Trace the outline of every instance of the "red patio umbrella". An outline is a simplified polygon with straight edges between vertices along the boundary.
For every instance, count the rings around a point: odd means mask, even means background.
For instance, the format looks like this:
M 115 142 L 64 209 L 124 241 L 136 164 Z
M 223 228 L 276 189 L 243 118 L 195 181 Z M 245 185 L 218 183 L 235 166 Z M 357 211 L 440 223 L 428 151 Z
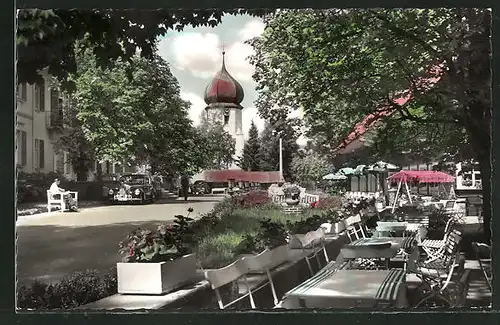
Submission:
M 388 177 L 388 180 L 395 182 L 398 182 L 398 186 L 392 209 L 392 212 L 394 212 L 401 188 L 403 183 L 411 204 L 412 202 L 410 192 L 408 186 L 408 182 L 429 183 L 451 183 L 454 181 L 454 177 L 443 172 L 436 171 L 418 170 L 402 170 Z
M 390 176 L 388 179 L 392 181 L 399 182 L 407 182 L 430 183 L 450 183 L 454 182 L 454 177 L 443 172 L 438 171 L 416 170 L 402 170 Z

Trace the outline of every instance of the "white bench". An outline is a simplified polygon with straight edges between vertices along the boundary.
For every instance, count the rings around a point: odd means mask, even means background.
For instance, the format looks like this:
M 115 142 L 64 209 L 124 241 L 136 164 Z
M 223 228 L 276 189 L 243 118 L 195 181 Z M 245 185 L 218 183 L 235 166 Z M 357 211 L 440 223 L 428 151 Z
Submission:
M 218 193 L 222 194 L 226 194 L 228 193 L 228 189 L 226 188 L 212 188 L 211 193 L 212 194 L 218 194 Z
M 68 211 L 70 210 L 70 207 L 66 207 L 63 194 L 68 194 L 72 195 L 75 202 L 75 205 L 78 206 L 78 192 L 70 191 L 69 191 L 62 193 L 53 193 L 52 194 L 50 190 L 47 190 L 47 208 L 48 212 L 52 212 L 52 206 L 59 206 L 61 212 Z

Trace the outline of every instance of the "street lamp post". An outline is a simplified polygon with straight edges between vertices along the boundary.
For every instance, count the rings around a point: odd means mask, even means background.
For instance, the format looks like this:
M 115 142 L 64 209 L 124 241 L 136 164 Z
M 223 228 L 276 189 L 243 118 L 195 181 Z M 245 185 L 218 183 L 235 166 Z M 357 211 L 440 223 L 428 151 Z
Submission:
M 282 139 L 280 136 L 279 141 L 279 165 L 280 181 L 283 181 L 283 152 L 282 143 Z

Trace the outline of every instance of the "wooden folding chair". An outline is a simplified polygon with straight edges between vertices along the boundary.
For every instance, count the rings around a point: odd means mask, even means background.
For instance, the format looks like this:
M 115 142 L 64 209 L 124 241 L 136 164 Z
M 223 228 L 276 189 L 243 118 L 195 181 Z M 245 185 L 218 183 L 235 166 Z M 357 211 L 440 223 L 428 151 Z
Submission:
M 241 262 L 245 263 L 249 270 L 249 272 L 256 271 L 264 271 L 267 277 L 267 281 L 266 281 L 258 287 L 251 291 L 256 292 L 269 285 L 271 289 L 274 305 L 275 307 L 278 303 L 278 300 L 273 280 L 272 279 L 271 272 L 267 266 L 272 264 L 272 254 L 270 250 L 266 250 L 258 255 L 243 257 Z
M 251 289 L 248 282 L 247 275 L 249 268 L 248 262 L 245 262 L 241 259 L 239 259 L 225 267 L 214 270 L 206 270 L 204 273 L 205 278 L 210 282 L 211 286 L 215 293 L 220 310 L 231 306 L 245 298 L 248 297 L 252 309 L 256 308 Z M 233 300 L 226 304 L 223 303 L 220 291 L 221 287 L 235 282 L 242 278 L 244 281 L 246 289 L 246 293 Z
M 425 252 L 428 256 L 431 261 L 435 256 L 436 256 L 442 253 L 444 247 L 448 236 L 453 230 L 455 224 L 457 220 L 451 216 L 447 222 L 445 226 L 443 239 L 437 240 L 425 239 L 421 241 L 420 245 Z
M 436 298 L 446 302 L 451 308 L 456 305 L 445 291 L 448 289 L 452 276 L 459 265 L 459 244 L 461 240 L 461 233 L 456 230 L 452 230 L 448 235 L 442 250 L 435 256 L 431 260 L 419 261 L 419 254 L 417 250 L 413 252 L 408 260 L 407 271 L 416 275 L 423 281 L 419 287 L 423 294 L 420 300 L 416 303 L 415 307 L 418 308 L 426 301 L 432 298 Z M 427 286 L 427 291 L 423 288 Z

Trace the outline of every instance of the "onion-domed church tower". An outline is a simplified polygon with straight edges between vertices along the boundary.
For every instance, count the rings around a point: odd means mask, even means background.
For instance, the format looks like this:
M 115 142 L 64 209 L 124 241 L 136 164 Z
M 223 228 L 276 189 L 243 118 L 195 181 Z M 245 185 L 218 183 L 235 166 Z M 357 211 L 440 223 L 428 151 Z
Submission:
M 242 155 L 244 144 L 244 137 L 242 125 L 242 113 L 243 107 L 240 105 L 244 97 L 244 92 L 242 86 L 230 75 L 226 69 L 224 59 L 225 52 L 223 51 L 222 67 L 205 89 L 204 100 L 207 105 L 206 109 L 207 119 L 207 123 L 218 123 L 222 124 L 224 128 L 235 140 L 235 154 L 234 158 L 237 159 Z M 234 164 L 230 169 L 235 169 L 240 168 Z

